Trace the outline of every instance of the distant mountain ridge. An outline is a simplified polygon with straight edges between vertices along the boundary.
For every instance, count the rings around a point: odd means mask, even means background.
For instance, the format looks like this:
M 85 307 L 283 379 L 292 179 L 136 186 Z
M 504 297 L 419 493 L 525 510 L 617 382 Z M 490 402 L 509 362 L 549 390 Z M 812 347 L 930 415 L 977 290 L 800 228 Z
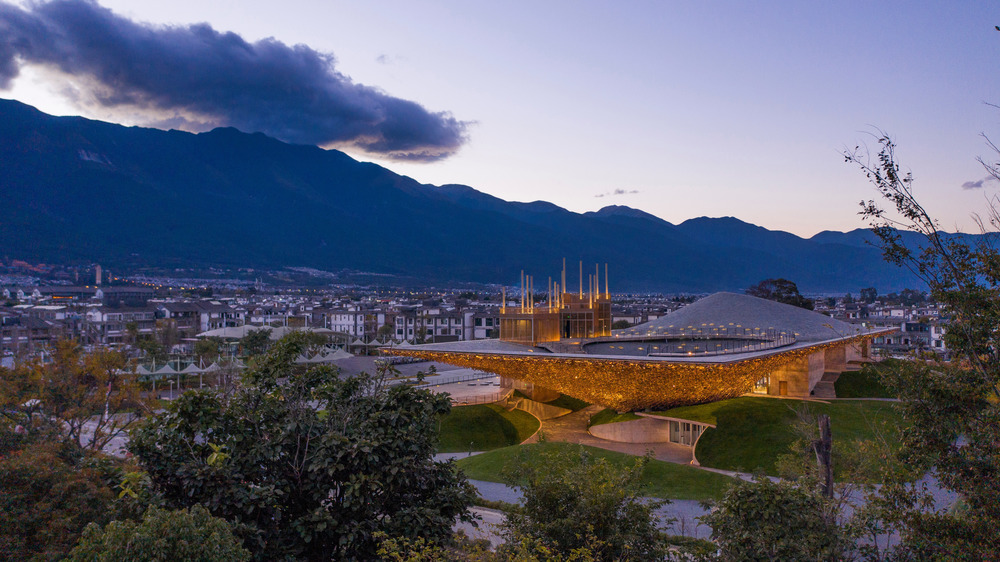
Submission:
M 264 135 L 223 128 L 200 134 L 123 126 L 75 117 L 52 117 L 17 101 L 0 100 L 0 255 L 38 261 L 98 261 L 105 264 L 196 265 L 267 267 L 305 266 L 328 270 L 346 268 L 416 277 L 439 283 L 462 281 L 515 283 L 522 269 L 536 276 L 536 287 L 543 287 L 547 275 L 557 276 L 563 256 L 570 260 L 570 287 L 576 286 L 576 260 L 584 259 L 586 273 L 608 261 L 614 290 L 703 292 L 742 289 L 768 277 L 786 277 L 808 292 L 841 292 L 874 285 L 882 291 L 918 286 L 910 273 L 884 263 L 878 250 L 865 243 L 870 231 L 823 232 L 809 239 L 756 226 L 733 218 L 695 218 L 676 225 L 637 209 L 612 205 L 595 212 L 575 213 L 547 202 L 511 203 L 463 185 L 425 185 L 376 165 L 356 161 L 342 152 L 280 142 Z

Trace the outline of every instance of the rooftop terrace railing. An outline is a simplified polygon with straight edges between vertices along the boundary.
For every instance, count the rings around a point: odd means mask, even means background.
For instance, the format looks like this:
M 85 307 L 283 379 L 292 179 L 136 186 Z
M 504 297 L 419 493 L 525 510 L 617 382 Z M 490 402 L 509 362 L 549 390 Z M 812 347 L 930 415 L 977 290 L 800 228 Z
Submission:
M 796 334 L 773 328 L 764 328 L 736 326 L 709 326 L 679 328 L 673 326 L 650 330 L 623 330 L 615 332 L 609 337 L 599 338 L 587 344 L 587 353 L 601 354 L 592 348 L 600 349 L 604 345 L 608 345 L 610 354 L 633 355 L 645 355 L 655 357 L 673 357 L 717 355 L 763 351 L 793 344 L 796 340 Z M 635 343 L 645 344 L 640 346 Z

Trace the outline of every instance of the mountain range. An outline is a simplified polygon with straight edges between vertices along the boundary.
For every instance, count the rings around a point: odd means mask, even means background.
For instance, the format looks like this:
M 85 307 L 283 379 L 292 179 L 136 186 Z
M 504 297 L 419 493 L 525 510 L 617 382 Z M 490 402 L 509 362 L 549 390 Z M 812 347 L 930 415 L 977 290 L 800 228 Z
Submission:
M 616 291 L 699 292 L 742 289 L 765 278 L 783 277 L 795 281 L 804 292 L 846 292 L 873 285 L 882 292 L 920 285 L 910 272 L 885 264 L 868 231 L 823 232 L 807 239 L 743 222 L 735 218 L 695 218 L 676 225 L 634 208 L 612 205 L 595 212 L 575 213 L 546 202 L 508 202 L 463 185 L 426 185 L 371 163 L 359 162 L 339 151 L 285 143 L 263 135 L 222 128 L 199 134 L 119 125 L 76 117 L 53 117 L 14 100 L 0 100 L 0 255 L 32 261 L 173 266 L 307 267 L 325 270 L 351 269 L 444 282 L 516 283 L 522 270 L 535 275 L 538 288 L 548 275 L 557 277 L 563 257 L 568 257 L 570 286 L 576 284 L 576 260 L 583 260 L 585 275 L 598 263 L 610 262 L 611 284 Z

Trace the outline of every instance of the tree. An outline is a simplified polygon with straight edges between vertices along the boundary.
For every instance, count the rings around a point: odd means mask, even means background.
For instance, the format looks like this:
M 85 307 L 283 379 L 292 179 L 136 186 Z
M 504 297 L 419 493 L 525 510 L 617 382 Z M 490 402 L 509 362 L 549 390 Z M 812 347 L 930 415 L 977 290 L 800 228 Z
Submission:
M 102 523 L 108 520 L 114 495 L 99 472 L 87 466 L 80 451 L 70 444 L 45 442 L 33 444 L 0 457 L 0 557 L 6 560 L 52 560 L 61 558 L 69 552 L 87 525 L 93 522 Z
M 214 337 L 200 339 L 194 344 L 193 349 L 195 356 L 208 363 L 214 362 L 219 358 L 221 345 L 224 343 L 220 338 Z
M 797 286 L 794 282 L 781 278 L 776 279 L 766 279 L 751 287 L 746 290 L 746 294 L 753 296 L 787 304 L 810 310 L 813 310 L 814 306 L 813 302 L 801 295 Z
M 143 351 L 146 357 L 157 362 L 166 362 L 169 356 L 168 349 L 155 338 L 150 337 L 139 340 L 136 346 Z
M 165 349 L 168 353 L 180 340 L 181 336 L 177 328 L 176 320 L 163 318 L 156 321 L 156 326 L 155 335 L 157 340 Z
M 612 323 L 611 328 L 613 330 L 626 329 L 631 327 L 631 323 L 626 320 L 619 320 Z
M 901 532 L 901 542 L 895 554 L 902 558 L 931 559 L 1000 559 L 1000 546 L 994 534 L 1000 526 L 1000 497 L 995 490 L 1000 471 L 1000 330 L 1000 253 L 995 246 L 1000 220 L 997 207 L 990 204 L 988 221 L 978 220 L 982 234 L 976 241 L 944 233 L 913 194 L 913 175 L 901 172 L 895 154 L 895 143 L 885 134 L 878 136 L 879 152 L 874 158 L 859 147 L 844 156 L 848 162 L 857 164 L 890 207 L 873 200 L 862 202 L 862 212 L 878 239 L 886 261 L 908 268 L 927 284 L 947 319 L 946 345 L 959 360 L 949 365 L 913 361 L 897 363 L 895 368 L 883 370 L 883 383 L 899 396 L 908 430 L 903 433 L 900 460 L 910 466 L 932 471 L 943 487 L 959 493 L 966 508 L 957 512 L 936 512 L 927 491 L 900 478 L 890 478 L 871 503 L 878 516 Z M 997 164 L 983 163 L 991 176 L 1000 178 Z
M 169 511 L 152 506 L 148 509 L 140 521 L 112 521 L 102 528 L 93 522 L 86 528 L 81 539 L 68 558 L 71 562 L 129 562 L 137 560 L 153 562 L 166 562 L 176 560 L 207 562 L 234 562 L 250 560 L 250 552 L 243 548 L 228 522 L 213 516 L 204 508 L 198 505 L 188 509 Z
M 873 304 L 878 297 L 878 293 L 877 289 L 873 287 L 865 288 L 860 290 L 860 300 L 867 304 Z
M 663 503 L 642 499 L 640 482 L 647 458 L 638 459 L 634 466 L 624 468 L 613 466 L 604 459 L 593 458 L 581 448 L 573 454 L 563 454 L 558 451 L 545 452 L 534 463 L 522 460 L 509 470 L 506 476 L 507 483 L 520 489 L 524 498 L 522 509 L 508 514 L 500 530 L 506 541 L 502 551 L 512 552 L 526 544 L 532 545 L 531 549 L 563 553 L 586 553 L 595 560 L 660 560 L 666 555 L 666 537 L 659 531 L 654 510 Z
M 386 323 L 378 329 L 377 336 L 382 339 L 391 338 L 395 336 L 395 325 Z
M 752 483 L 739 481 L 728 489 L 722 499 L 709 514 L 702 516 L 701 520 L 712 527 L 712 537 L 719 546 L 718 559 L 723 561 L 768 560 L 807 561 L 844 559 L 846 545 L 840 529 L 833 518 L 832 502 L 814 489 L 796 486 L 787 481 L 773 482 L 765 475 L 758 475 Z
M 391 538 L 379 535 L 380 543 L 377 560 L 388 562 L 569 562 L 594 562 L 593 552 L 583 547 L 567 552 L 556 551 L 542 544 L 538 541 L 525 538 L 516 544 L 506 544 L 496 552 L 491 552 L 489 541 L 485 539 L 472 541 L 462 535 L 456 537 L 455 546 L 444 547 L 419 539 Z
M 125 329 L 127 336 L 127 343 L 132 344 L 137 343 L 139 335 L 139 330 L 138 323 L 133 321 L 125 323 Z
M 242 382 L 230 395 L 212 391 L 190 392 L 170 404 L 166 411 L 133 432 L 129 447 L 150 477 L 152 488 L 172 509 L 202 504 L 214 515 L 252 528 L 260 541 L 245 545 L 260 559 L 352 560 L 373 558 L 377 549 L 376 531 L 392 537 L 423 537 L 433 543 L 447 542 L 456 517 L 469 518 L 467 508 L 475 493 L 451 463 L 434 462 L 438 416 L 450 410 L 449 398 L 405 385 L 385 387 L 383 376 L 359 375 L 341 379 L 331 366 L 298 367 L 294 361 L 306 346 L 305 334 L 293 333 L 273 345 L 270 351 L 244 372 Z
M 136 375 L 128 371 L 126 360 L 119 352 L 103 348 L 84 354 L 75 341 L 63 340 L 56 343 L 51 363 L 44 364 L 39 361 L 19 365 L 11 370 L 0 368 L 0 414 L 13 425 L 21 427 L 29 436 L 54 432 L 80 447 L 99 452 L 114 439 L 122 435 L 150 410 L 149 399 L 142 395 Z
M 247 331 L 245 336 L 240 341 L 240 345 L 244 353 L 250 356 L 256 356 L 265 353 L 270 344 L 270 334 L 272 330 L 269 327 L 256 330 L 251 330 Z

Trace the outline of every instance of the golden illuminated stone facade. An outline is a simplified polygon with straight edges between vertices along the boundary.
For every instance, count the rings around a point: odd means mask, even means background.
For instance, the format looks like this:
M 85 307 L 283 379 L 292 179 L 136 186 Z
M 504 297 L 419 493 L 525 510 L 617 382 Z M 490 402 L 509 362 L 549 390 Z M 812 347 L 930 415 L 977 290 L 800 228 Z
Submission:
M 484 371 L 546 387 L 592 403 L 627 411 L 704 403 L 737 397 L 751 391 L 756 381 L 802 358 L 830 348 L 860 344 L 875 336 L 861 335 L 832 342 L 797 348 L 729 362 L 676 361 L 634 358 L 589 358 L 585 356 L 566 356 L 553 354 L 464 352 L 398 349 L 389 350 L 391 354 L 416 357 Z

